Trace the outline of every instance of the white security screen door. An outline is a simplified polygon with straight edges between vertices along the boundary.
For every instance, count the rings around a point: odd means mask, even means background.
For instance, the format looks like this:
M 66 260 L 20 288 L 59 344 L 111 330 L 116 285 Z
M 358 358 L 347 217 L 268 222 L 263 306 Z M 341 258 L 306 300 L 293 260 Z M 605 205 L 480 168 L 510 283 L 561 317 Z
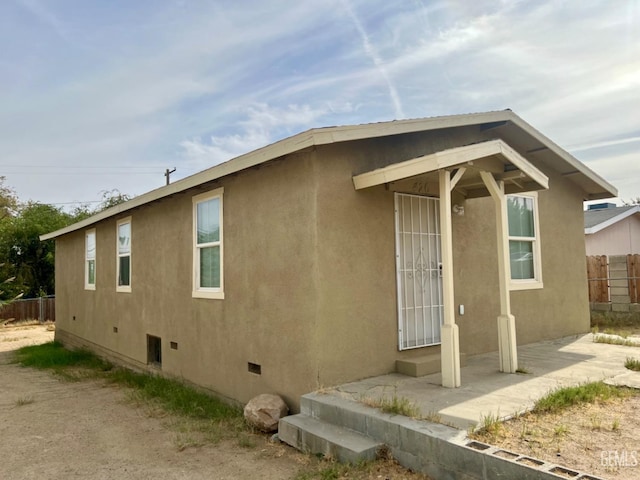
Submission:
M 443 305 L 441 267 L 441 244 L 439 222 L 439 199 L 435 198 L 395 193 L 396 261 L 398 304 L 399 349 L 403 350 L 437 344 L 441 342 L 441 325 L 443 317 Z

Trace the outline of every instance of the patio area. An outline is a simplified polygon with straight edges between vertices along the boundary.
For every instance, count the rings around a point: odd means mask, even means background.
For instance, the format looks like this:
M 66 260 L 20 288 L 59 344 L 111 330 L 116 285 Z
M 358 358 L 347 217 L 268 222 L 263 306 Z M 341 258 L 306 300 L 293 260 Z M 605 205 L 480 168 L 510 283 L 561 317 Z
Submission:
M 443 422 L 464 430 L 476 425 L 487 415 L 507 418 L 532 408 L 536 400 L 553 390 L 561 387 L 602 380 L 609 383 L 640 388 L 640 373 L 627 370 L 624 366 L 626 358 L 632 356 L 640 357 L 640 348 L 600 343 L 594 343 L 592 333 L 532 344 L 518 347 L 519 366 L 523 373 L 509 374 L 499 372 L 498 351 L 467 358 L 467 366 L 461 368 L 461 388 L 444 388 L 440 373 L 416 378 L 398 374 L 389 374 L 342 385 L 324 393 L 357 401 L 365 399 L 394 398 L 407 399 L 420 409 L 421 415 L 425 417 L 437 414 Z

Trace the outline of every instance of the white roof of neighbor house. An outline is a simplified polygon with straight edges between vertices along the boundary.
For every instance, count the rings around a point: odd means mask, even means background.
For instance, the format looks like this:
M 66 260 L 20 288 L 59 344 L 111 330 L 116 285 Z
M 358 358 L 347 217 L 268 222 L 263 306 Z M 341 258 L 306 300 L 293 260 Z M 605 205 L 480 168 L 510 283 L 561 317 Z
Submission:
M 102 220 L 151 202 L 158 200 L 240 171 L 310 147 L 335 143 L 425 131 L 464 127 L 477 125 L 485 130 L 500 129 L 501 137 L 505 139 L 510 146 L 522 153 L 539 159 L 576 183 L 584 192 L 585 200 L 615 197 L 618 190 L 571 155 L 531 126 L 510 110 L 394 121 L 358 125 L 315 128 L 287 138 L 240 156 L 168 185 L 138 196 L 126 202 L 101 212 L 80 222 L 41 236 L 41 240 L 51 239 L 86 227 Z
M 626 206 L 611 208 L 603 208 L 584 211 L 585 234 L 594 234 L 634 214 L 640 214 L 640 205 L 629 205 L 631 206 Z

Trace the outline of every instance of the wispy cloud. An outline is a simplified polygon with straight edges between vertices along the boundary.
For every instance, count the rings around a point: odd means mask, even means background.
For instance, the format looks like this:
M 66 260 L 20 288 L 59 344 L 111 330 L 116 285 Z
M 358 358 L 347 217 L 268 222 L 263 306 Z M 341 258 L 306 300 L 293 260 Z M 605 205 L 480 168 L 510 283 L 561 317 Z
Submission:
M 348 0 L 342 0 L 343 5 L 347 13 L 351 19 L 362 40 L 363 47 L 367 56 L 369 57 L 384 80 L 388 89 L 390 98 L 393 104 L 395 115 L 397 119 L 406 117 L 403 110 L 401 101 L 396 88 L 391 80 L 390 76 L 382 60 L 378 54 L 375 48 L 371 43 L 369 37 L 362 24 L 356 15 L 351 5 Z
M 309 127 L 313 126 L 317 119 L 327 112 L 327 108 L 314 109 L 307 105 L 290 105 L 285 108 L 271 107 L 266 104 L 254 104 L 247 109 L 246 118 L 238 122 L 241 132 L 221 136 L 211 135 L 207 141 L 197 137 L 180 142 L 180 146 L 183 150 L 183 156 L 187 158 L 191 167 L 206 168 L 267 145 L 275 140 L 294 133 L 303 126 Z M 296 131 L 290 131 L 294 127 Z
M 599 149 L 599 148 L 616 146 L 640 142 L 640 136 L 632 136 L 629 137 L 605 141 L 591 143 L 581 144 L 574 146 L 568 146 L 567 148 L 573 152 L 579 152 L 587 150 Z
M 159 2 L 153 9 L 141 8 L 137 2 L 46 2 L 42 0 L 14 0 L 0 4 L 0 114 L 0 164 L 114 164 L 178 166 L 177 178 L 311 127 L 511 108 L 563 147 L 567 147 L 612 182 L 625 161 L 632 161 L 640 128 L 640 9 L 634 0 L 571 3 L 476 0 L 472 2 L 445 0 L 394 2 L 379 0 L 334 0 L 294 3 L 283 0 L 234 2 Z M 70 196 L 88 201 L 101 190 L 115 188 L 128 193 L 140 193 L 160 185 L 164 177 L 96 176 L 70 180 L 60 175 L 54 181 L 35 172 L 32 176 L 8 177 L 21 196 L 64 202 Z

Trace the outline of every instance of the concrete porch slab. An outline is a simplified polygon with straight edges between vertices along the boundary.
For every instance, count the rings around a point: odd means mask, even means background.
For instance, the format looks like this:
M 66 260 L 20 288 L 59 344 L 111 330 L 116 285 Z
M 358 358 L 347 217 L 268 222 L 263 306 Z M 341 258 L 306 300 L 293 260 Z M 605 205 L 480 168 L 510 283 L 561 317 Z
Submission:
M 439 415 L 442 421 L 465 430 L 476 425 L 487 415 L 507 418 L 532 408 L 536 400 L 554 389 L 593 381 L 606 380 L 612 383 L 623 383 L 631 386 L 640 385 L 640 372 L 631 372 L 624 367 L 625 359 L 630 356 L 640 357 L 640 348 L 594 343 L 592 333 L 522 346 L 518 346 L 520 368 L 529 373 L 509 374 L 499 372 L 498 352 L 468 357 L 466 366 L 461 369 L 462 386 L 454 389 L 442 387 L 440 373 L 416 378 L 398 374 L 388 374 L 342 385 L 326 393 L 357 401 L 367 398 L 394 397 L 405 398 L 414 403 L 425 417 L 434 414 Z

